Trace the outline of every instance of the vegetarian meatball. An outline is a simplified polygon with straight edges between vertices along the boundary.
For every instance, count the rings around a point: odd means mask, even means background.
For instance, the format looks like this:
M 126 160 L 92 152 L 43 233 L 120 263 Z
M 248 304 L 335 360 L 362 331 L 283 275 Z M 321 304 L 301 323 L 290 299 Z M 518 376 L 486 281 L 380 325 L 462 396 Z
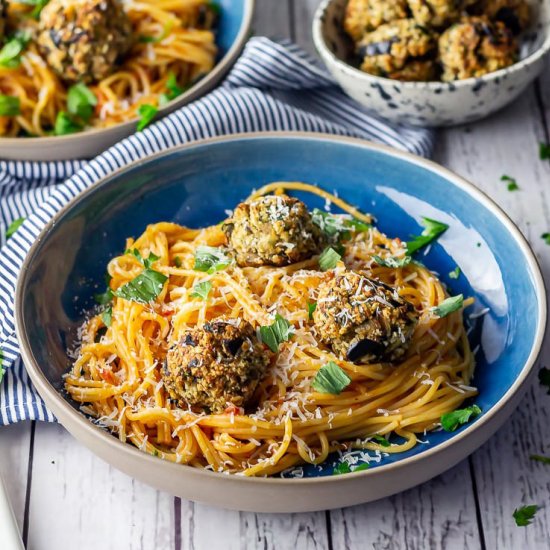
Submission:
M 323 237 L 320 229 L 313 223 L 311 215 L 302 201 L 283 195 L 269 195 L 247 202 L 243 202 L 237 206 L 231 218 L 223 226 L 229 246 L 239 266 L 283 266 L 305 260 L 320 252 L 323 247 Z
M 463 0 L 408 0 L 411 11 L 414 18 L 420 25 L 424 25 L 432 27 L 443 27 L 460 19 L 463 6 Z
M 131 47 L 132 39 L 132 25 L 119 0 L 51 0 L 41 12 L 39 24 L 38 45 L 49 66 L 65 81 L 90 83 L 104 78 L 114 71 L 118 63 Z
M 376 361 L 393 361 L 405 354 L 417 320 L 417 316 L 412 305 L 400 297 L 395 289 L 378 281 L 368 278 L 363 272 L 345 271 L 335 275 L 320 286 L 316 309 L 313 314 L 314 324 L 322 341 L 332 347 L 333 351 L 343 359 L 358 363 L 366 363 Z
M 270 355 L 259 342 L 252 326 L 242 319 L 237 325 L 234 321 L 216 320 L 187 331 L 184 336 L 169 349 L 163 371 L 164 384 L 171 397 L 182 407 L 190 406 L 214 413 L 221 413 L 230 405 L 244 407 L 251 399 L 270 362 Z
M 476 77 L 507 67 L 516 61 L 518 49 L 516 40 L 509 29 L 501 22 L 491 22 L 487 17 L 468 17 L 448 29 L 439 38 L 439 51 L 441 64 L 443 69 L 442 80 L 447 81 Z
M 346 9 L 344 20 L 344 29 L 354 41 L 359 41 L 366 32 L 371 32 L 383 24 L 397 19 L 406 18 L 408 14 L 407 4 L 407 0 L 349 0 Z
M 478 12 L 493 20 L 500 21 L 506 25 L 514 34 L 518 34 L 527 28 L 530 22 L 530 8 L 528 3 L 524 0 L 482 0 L 479 4 Z
M 432 58 L 435 54 L 436 44 L 435 35 L 412 19 L 400 19 L 381 26 L 376 30 L 366 34 L 358 45 L 357 51 L 362 60 L 361 69 L 368 73 L 393 79 L 412 81 L 420 81 L 433 80 L 436 76 L 436 65 Z

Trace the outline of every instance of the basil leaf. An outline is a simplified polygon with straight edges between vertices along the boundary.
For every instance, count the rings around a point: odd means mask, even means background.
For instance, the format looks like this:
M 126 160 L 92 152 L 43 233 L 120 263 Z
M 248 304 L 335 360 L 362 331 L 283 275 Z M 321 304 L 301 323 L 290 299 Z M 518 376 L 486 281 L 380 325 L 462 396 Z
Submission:
M 332 361 L 331 361 L 321 367 L 310 385 L 318 392 L 321 393 L 327 393 L 335 395 L 339 394 L 351 383 L 351 379 L 342 368 Z
M 312 220 L 321 230 L 324 234 L 337 240 L 346 240 L 350 238 L 350 232 L 366 232 L 371 226 L 365 223 L 355 219 L 351 219 L 325 212 L 315 208 L 312 213 Z
M 437 317 L 442 318 L 462 308 L 463 306 L 463 295 L 459 293 L 459 295 L 452 297 L 447 298 L 437 306 L 430 309 Z
M 49 0 L 18 0 L 19 3 L 27 5 L 34 6 L 34 9 L 30 12 L 29 16 L 35 19 L 38 19 L 43 8 L 48 4 Z
M 448 229 L 448 225 L 429 218 L 423 217 L 421 224 L 425 227 L 420 236 L 413 237 L 413 240 L 406 243 L 407 249 L 407 254 L 411 255 L 421 248 L 427 245 Z
M 137 131 L 142 131 L 152 122 L 158 111 L 158 108 L 152 105 L 148 104 L 142 104 L 138 109 L 138 114 L 140 118 L 137 125 Z
M 93 92 L 83 83 L 79 83 L 69 88 L 67 98 L 67 107 L 69 113 L 80 118 L 86 122 L 88 122 L 92 115 L 95 107 L 97 104 L 97 98 Z
M 378 434 L 376 435 L 374 435 L 372 439 L 373 439 L 379 444 L 383 447 L 387 447 L 391 446 L 390 442 L 384 437 Z
M 376 255 L 371 256 L 375 262 L 379 265 L 384 267 L 393 268 L 401 268 L 407 266 L 413 259 L 409 256 L 405 256 L 398 258 L 390 256 L 391 257 L 382 258 Z
M 546 465 L 550 465 L 550 457 L 543 456 L 534 454 L 535 455 L 530 455 L 530 459 L 540 462 Z
M 454 270 L 449 273 L 449 277 L 452 279 L 458 279 L 460 275 L 461 271 L 459 267 L 457 266 Z
M 15 220 L 11 223 L 7 229 L 6 234 L 6 240 L 12 237 L 13 235 L 24 222 L 26 218 L 22 217 Z
M 110 288 L 106 288 L 108 289 L 103 293 L 99 294 L 95 294 L 94 297 L 95 301 L 100 305 L 105 305 L 109 304 L 112 300 L 113 296 L 113 292 Z
M 513 178 L 507 175 L 503 175 L 502 177 L 501 175 L 501 181 L 506 182 L 508 183 L 507 187 L 508 191 L 515 191 L 520 189 L 515 178 Z
M 197 284 L 193 288 L 193 292 L 189 295 L 192 297 L 196 297 L 206 301 L 210 292 L 212 288 L 212 283 L 209 281 L 205 281 Z
M 335 268 L 342 256 L 331 247 L 326 247 L 323 251 L 319 257 L 319 264 L 320 270 L 324 272 Z
M 367 470 L 370 467 L 368 463 L 364 463 L 355 467 L 352 471 L 355 472 Z
M 3 66 L 7 68 L 17 68 L 21 62 L 21 55 L 25 49 L 30 39 L 30 34 L 23 32 L 18 32 L 15 36 L 8 41 L 0 50 L 0 66 Z
M 550 232 L 546 232 L 542 234 L 541 237 L 545 242 L 546 244 L 550 245 Z
M 174 73 L 170 72 L 167 79 L 166 86 L 168 90 L 167 97 L 170 100 L 174 99 L 183 93 L 185 89 L 179 86 L 177 79 Z
M 195 257 L 194 270 L 204 272 L 211 274 L 225 269 L 232 263 L 232 259 L 228 256 L 226 254 L 223 249 L 207 246 L 198 246 L 195 253 Z
M 339 475 L 349 473 L 351 472 L 351 469 L 349 463 L 344 461 L 345 462 L 341 462 L 334 467 L 333 471 L 333 475 Z
M 113 293 L 116 296 L 130 301 L 134 301 L 139 303 L 146 304 L 156 299 L 163 289 L 164 284 L 169 278 L 161 273 L 153 270 L 149 268 L 145 268 L 138 276 L 121 287 Z
M 311 303 L 307 303 L 307 308 L 309 321 L 313 319 L 313 314 L 315 311 L 317 307 L 317 302 L 313 302 Z
M 266 326 L 260 326 L 260 339 L 265 344 L 275 353 L 277 353 L 279 349 L 279 345 L 284 342 L 290 340 L 294 333 L 294 327 L 285 319 L 280 314 L 276 314 L 273 324 Z
M 112 323 L 112 314 L 113 310 L 112 309 L 112 305 L 110 305 L 101 313 L 101 318 L 106 327 L 110 327 Z
M 65 112 L 62 111 L 57 114 L 54 130 L 54 134 L 58 136 L 66 135 L 82 131 L 83 127 L 82 125 L 72 119 L 72 117 Z
M 516 509 L 513 513 L 513 517 L 515 521 L 517 526 L 525 526 L 530 525 L 532 521 L 540 506 L 534 505 L 528 505 Z
M 550 395 L 550 370 L 545 367 L 544 367 L 539 370 L 538 375 L 539 381 L 541 385 L 546 387 L 547 389 L 548 387 L 548 395 Z
M 0 116 L 16 116 L 20 114 L 20 100 L 18 97 L 0 94 Z
M 541 160 L 549 160 L 550 158 L 550 144 L 542 142 L 540 142 L 539 145 L 539 156 Z
M 151 252 L 149 254 L 147 258 L 143 258 L 139 250 L 137 249 L 127 249 L 124 253 L 135 256 L 142 265 L 146 268 L 151 268 L 153 263 L 159 260 L 160 257 Z
M 473 405 L 463 409 L 458 409 L 454 411 L 441 415 L 441 423 L 444 430 L 448 432 L 455 431 L 459 426 L 468 422 L 472 416 L 476 416 L 481 413 L 481 409 L 477 405 Z

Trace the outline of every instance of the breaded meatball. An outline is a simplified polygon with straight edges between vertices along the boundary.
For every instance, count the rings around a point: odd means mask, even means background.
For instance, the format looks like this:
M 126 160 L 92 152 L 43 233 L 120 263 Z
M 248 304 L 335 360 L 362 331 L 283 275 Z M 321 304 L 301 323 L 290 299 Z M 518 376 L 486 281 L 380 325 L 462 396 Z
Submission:
M 478 13 L 486 16 L 490 19 L 504 23 L 514 34 L 518 34 L 529 26 L 531 14 L 529 4 L 524 0 L 483 0 L 474 6 L 474 13 Z
M 119 0 L 51 0 L 41 11 L 37 44 L 48 65 L 64 80 L 69 83 L 80 82 L 90 83 L 105 78 L 116 69 L 117 64 L 130 48 L 132 43 L 132 28 L 131 23 Z
M 345 271 L 334 275 L 321 285 L 313 317 L 319 338 L 333 349 L 340 358 L 359 363 L 367 363 L 377 361 L 394 361 L 405 354 L 417 320 L 417 315 L 412 305 L 400 297 L 395 289 L 378 281 L 371 279 L 361 272 Z
M 344 29 L 354 41 L 359 41 L 366 32 L 371 32 L 383 24 L 399 19 L 408 17 L 407 0 L 349 0 L 347 4 L 344 20 Z
M 172 399 L 184 408 L 191 407 L 216 414 L 221 413 L 229 406 L 245 407 L 253 395 L 271 360 L 271 355 L 258 340 L 252 326 L 244 320 L 238 321 L 215 320 L 187 331 L 184 336 L 170 347 L 162 373 L 164 384 Z
M 514 63 L 517 59 L 518 49 L 517 43 L 511 31 L 501 22 L 492 22 L 487 18 L 483 16 L 465 18 L 445 31 L 439 39 L 439 49 L 440 61 L 443 69 L 442 80 L 447 81 L 476 77 L 504 68 Z
M 437 42 L 434 34 L 423 26 L 418 25 L 414 19 L 400 19 L 381 26 L 376 30 L 365 35 L 357 47 L 357 52 L 362 59 L 361 70 L 376 75 L 398 80 L 419 81 L 434 80 L 437 75 L 437 69 L 434 60 Z
M 251 266 L 283 266 L 305 260 L 321 251 L 324 243 L 322 232 L 312 221 L 312 217 L 304 203 L 297 199 L 282 195 L 269 195 L 247 202 L 240 203 L 236 208 L 231 218 L 224 224 L 223 229 L 226 235 L 229 247 L 238 265 L 242 267 Z
M 463 8 L 463 0 L 408 0 L 409 5 L 414 19 L 421 25 L 438 28 L 446 26 L 459 20 L 461 16 Z

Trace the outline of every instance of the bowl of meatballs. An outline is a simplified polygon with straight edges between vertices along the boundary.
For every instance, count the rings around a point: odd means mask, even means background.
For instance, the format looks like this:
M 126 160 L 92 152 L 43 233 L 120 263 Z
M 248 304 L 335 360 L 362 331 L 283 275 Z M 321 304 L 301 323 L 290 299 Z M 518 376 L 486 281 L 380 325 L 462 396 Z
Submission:
M 217 84 L 233 64 L 247 40 L 253 11 L 254 0 L 200 0 L 157 3 L 153 0 L 43 0 L 36 2 L 13 0 L 0 0 L 0 158 L 20 160 L 67 160 L 93 157 L 126 136 L 141 130 L 156 119 L 205 94 Z
M 449 126 L 470 122 L 487 116 L 513 101 L 541 72 L 546 54 L 550 48 L 550 2 L 534 0 L 326 0 L 319 7 L 313 23 L 313 35 L 317 51 L 336 80 L 349 95 L 371 111 L 389 120 L 421 126 Z
M 381 498 L 426 481 L 448 469 L 479 447 L 507 420 L 521 398 L 540 351 L 546 323 L 545 289 L 535 258 L 519 231 L 498 207 L 471 184 L 430 161 L 360 140 L 315 134 L 275 133 L 228 136 L 178 147 L 123 168 L 74 198 L 44 226 L 24 261 L 16 290 L 16 332 L 24 363 L 36 389 L 62 425 L 93 452 L 123 472 L 180 497 L 241 510 L 287 513 L 343 507 Z

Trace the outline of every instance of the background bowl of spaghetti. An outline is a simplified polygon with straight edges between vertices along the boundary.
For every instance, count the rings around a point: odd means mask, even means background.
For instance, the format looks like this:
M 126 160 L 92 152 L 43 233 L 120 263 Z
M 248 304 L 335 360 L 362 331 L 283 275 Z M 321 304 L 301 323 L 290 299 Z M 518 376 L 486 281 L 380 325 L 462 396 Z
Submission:
M 0 137 L 0 158 L 6 159 L 40 161 L 65 160 L 83 158 L 92 158 L 120 140 L 136 131 L 137 119 L 133 119 L 111 126 L 91 129 L 81 132 L 58 136 L 26 137 Z M 255 0 L 216 0 L 220 13 L 215 33 L 215 39 L 218 50 L 216 63 L 213 69 L 197 81 L 180 95 L 159 107 L 157 116 L 161 117 L 201 97 L 214 88 L 221 80 L 236 60 L 249 36 Z
M 519 401 L 540 350 L 546 322 L 545 291 L 538 265 L 527 243 L 506 215 L 474 186 L 432 162 L 359 140 L 311 135 L 258 134 L 215 139 L 175 149 L 130 166 L 100 182 L 74 200 L 47 225 L 26 258 L 16 293 L 16 324 L 24 361 L 33 382 L 57 418 L 76 438 L 115 467 L 158 488 L 186 498 L 242 510 L 288 512 L 334 508 L 374 500 L 419 484 L 446 470 L 475 450 L 504 423 Z M 71 363 L 66 351 L 103 281 L 105 263 L 124 248 L 124 236 L 140 234 L 148 224 L 165 219 L 196 228 L 219 222 L 233 206 L 264 182 L 302 180 L 330 190 L 376 217 L 379 230 L 405 239 L 418 232 L 422 215 L 445 222 L 451 227 L 420 259 L 456 291 L 475 298 L 476 303 L 465 315 L 477 361 L 473 384 L 480 390 L 476 402 L 483 412 L 472 422 L 454 432 L 430 431 L 419 445 L 404 453 L 371 457 L 369 470 L 332 476 L 337 457 L 330 458 L 322 467 L 306 466 L 281 477 L 257 478 L 223 474 L 171 463 L 142 452 L 93 424 L 64 393 L 62 376 Z M 310 208 L 324 206 L 324 200 L 297 192 Z M 457 265 L 462 270 L 459 279 L 448 278 Z M 234 158 L 247 158 L 246 163 L 235 163 Z

